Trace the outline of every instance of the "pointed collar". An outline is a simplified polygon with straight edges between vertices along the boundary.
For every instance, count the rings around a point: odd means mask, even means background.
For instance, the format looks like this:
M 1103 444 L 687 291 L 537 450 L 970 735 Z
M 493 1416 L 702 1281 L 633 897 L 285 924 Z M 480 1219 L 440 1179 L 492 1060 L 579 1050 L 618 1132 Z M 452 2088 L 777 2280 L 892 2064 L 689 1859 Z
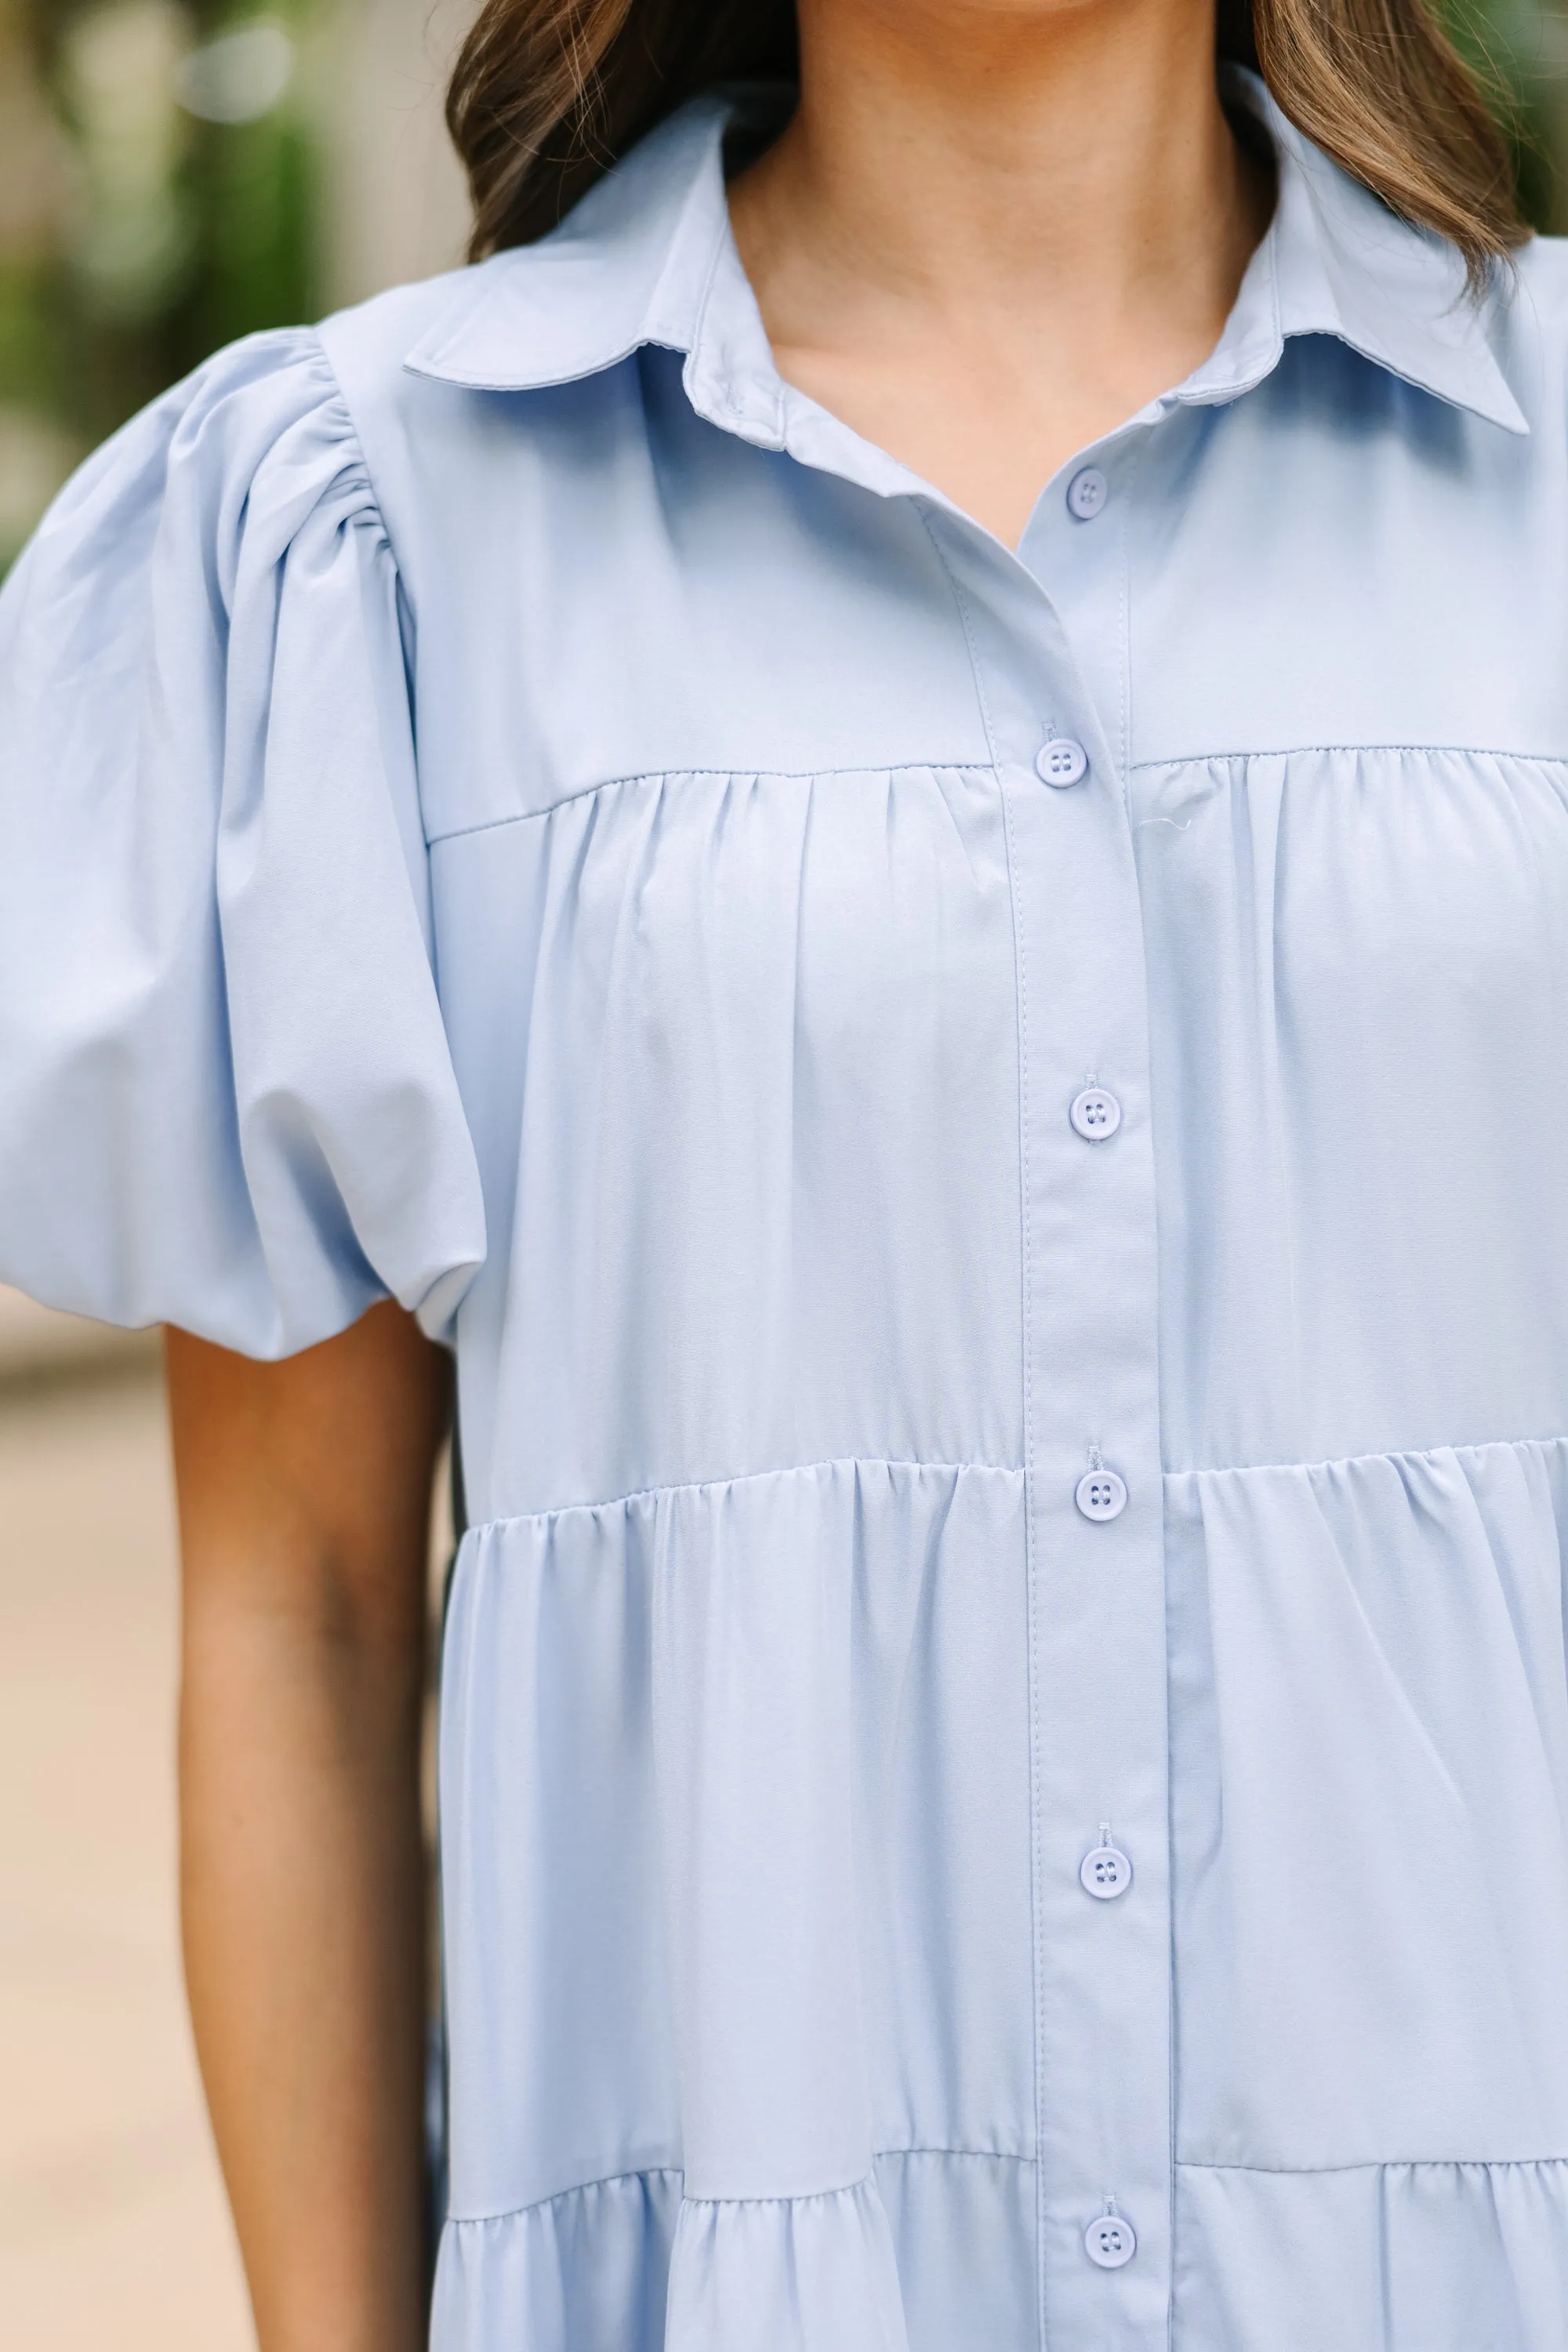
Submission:
M 539 244 L 505 251 L 464 274 L 456 295 L 405 357 L 414 372 L 475 389 L 526 389 L 569 383 L 603 371 L 649 343 L 686 353 L 686 387 L 700 413 L 764 446 L 795 446 L 787 414 L 801 405 L 777 376 L 760 318 L 730 235 L 722 160 L 727 131 L 779 121 L 787 98 L 778 91 L 724 90 L 693 100 L 646 138 Z M 1275 149 L 1279 190 L 1273 222 L 1251 262 L 1219 344 L 1187 381 L 1158 404 L 1221 403 L 1239 395 L 1272 371 L 1288 337 L 1318 333 L 1335 337 L 1402 380 L 1517 434 L 1530 429 L 1493 352 L 1488 326 L 1496 293 L 1478 305 L 1466 299 L 1462 264 L 1447 242 L 1401 221 L 1334 164 L 1286 119 L 1256 75 L 1226 68 L 1226 98 L 1256 116 Z
M 1276 209 L 1269 229 L 1250 263 L 1226 328 L 1214 352 L 1173 397 L 1182 401 L 1219 402 L 1246 390 L 1273 368 L 1287 338 L 1315 334 L 1335 337 L 1391 374 L 1516 434 L 1531 429 L 1494 356 L 1489 327 L 1501 288 L 1477 303 L 1468 297 L 1462 260 L 1447 241 L 1403 221 L 1334 163 L 1285 117 L 1258 75 L 1227 67 L 1221 77 L 1228 102 L 1253 114 L 1273 146 L 1279 179 Z

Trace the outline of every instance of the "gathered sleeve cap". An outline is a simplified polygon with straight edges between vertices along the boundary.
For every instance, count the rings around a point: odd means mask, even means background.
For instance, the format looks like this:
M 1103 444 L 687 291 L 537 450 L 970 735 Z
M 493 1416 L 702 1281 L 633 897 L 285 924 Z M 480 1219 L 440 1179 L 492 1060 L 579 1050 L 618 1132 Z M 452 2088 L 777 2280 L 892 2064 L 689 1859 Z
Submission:
M 129 1326 L 165 1320 L 254 1356 L 279 1357 L 327 1337 L 389 1294 L 440 1332 L 485 1252 L 480 1184 L 437 1003 L 406 658 L 412 623 L 349 413 L 314 335 L 260 335 L 221 354 L 125 427 L 68 485 L 0 594 L 0 1276 L 49 1303 Z

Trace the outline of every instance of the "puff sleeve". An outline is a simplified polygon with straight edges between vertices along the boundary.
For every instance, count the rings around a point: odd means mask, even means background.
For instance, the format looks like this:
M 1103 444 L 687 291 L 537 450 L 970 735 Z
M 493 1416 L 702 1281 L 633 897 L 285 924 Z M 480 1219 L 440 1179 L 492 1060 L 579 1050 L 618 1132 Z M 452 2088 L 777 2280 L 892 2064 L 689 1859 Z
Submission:
M 0 593 L 0 1276 L 47 1302 L 125 1325 L 167 1320 L 257 1357 L 285 1355 L 343 1328 L 375 1299 L 391 1294 L 440 1332 L 485 1252 L 480 1186 L 437 996 L 406 660 L 407 608 L 349 414 L 317 339 L 296 332 L 255 337 L 214 360 L 124 428 L 68 485 Z

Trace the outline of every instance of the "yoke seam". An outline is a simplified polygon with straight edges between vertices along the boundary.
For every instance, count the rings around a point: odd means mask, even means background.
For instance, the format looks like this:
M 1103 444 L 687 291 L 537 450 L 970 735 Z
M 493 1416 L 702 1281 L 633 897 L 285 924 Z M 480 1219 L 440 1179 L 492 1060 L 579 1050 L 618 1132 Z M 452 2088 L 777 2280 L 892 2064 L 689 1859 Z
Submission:
M 1388 751 L 1399 753 L 1443 753 L 1474 758 L 1511 761 L 1522 764 L 1560 767 L 1568 765 L 1568 752 L 1528 751 L 1503 748 L 1440 741 L 1363 740 L 1359 741 L 1326 741 L 1179 753 L 1131 761 L 1129 772 L 1137 773 L 1158 770 L 1325 753 Z
M 968 774 L 992 778 L 997 771 L 995 761 L 921 761 L 795 769 L 711 765 L 669 766 L 619 774 L 564 793 L 540 808 L 517 811 L 445 829 L 426 836 L 431 849 L 444 842 L 521 824 L 536 823 L 581 800 L 640 784 L 666 782 L 677 778 L 770 781 L 816 782 L 850 777 L 886 781 L 895 776 L 931 774 Z

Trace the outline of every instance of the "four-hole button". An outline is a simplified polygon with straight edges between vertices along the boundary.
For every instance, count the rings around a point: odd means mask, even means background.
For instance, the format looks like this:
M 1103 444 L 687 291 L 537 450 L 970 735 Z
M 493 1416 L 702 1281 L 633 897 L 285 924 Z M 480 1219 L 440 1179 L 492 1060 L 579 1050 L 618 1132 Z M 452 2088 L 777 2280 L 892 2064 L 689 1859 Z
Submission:
M 1080 1882 L 1087 1893 L 1100 1902 L 1119 1898 L 1131 1884 L 1133 1873 L 1131 1860 L 1102 1833 L 1101 1843 L 1084 1856 L 1079 1871 Z
M 1087 1141 L 1097 1142 L 1114 1135 L 1121 1123 L 1121 1110 L 1118 1099 L 1106 1089 L 1091 1086 L 1081 1090 L 1071 1101 L 1068 1111 L 1070 1123 L 1077 1133 Z
M 1058 789 L 1077 784 L 1088 771 L 1088 756 L 1081 743 L 1070 737 L 1053 736 L 1042 746 L 1036 758 L 1037 772 L 1045 782 Z
M 1077 471 L 1068 485 L 1066 501 L 1069 512 L 1079 520 L 1091 520 L 1102 510 L 1109 494 L 1109 486 L 1104 472 L 1091 465 Z

